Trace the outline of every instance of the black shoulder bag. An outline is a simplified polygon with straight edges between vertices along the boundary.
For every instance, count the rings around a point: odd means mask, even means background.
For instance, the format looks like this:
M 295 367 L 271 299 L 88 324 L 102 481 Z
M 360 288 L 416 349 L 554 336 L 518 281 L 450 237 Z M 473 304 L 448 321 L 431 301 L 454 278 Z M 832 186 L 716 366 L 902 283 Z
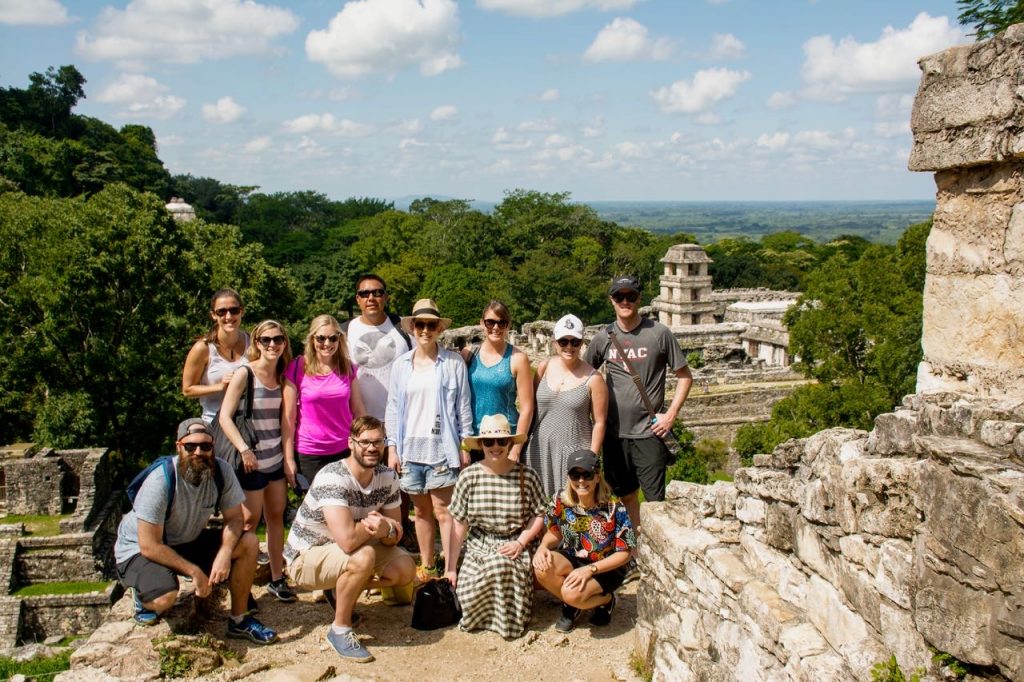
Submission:
M 243 440 L 250 450 L 254 450 L 259 443 L 253 423 L 252 417 L 254 394 L 254 377 L 252 369 L 247 364 L 244 368 L 247 374 L 246 390 L 243 399 L 237 407 L 233 416 L 233 421 Z M 220 411 L 219 409 L 211 428 L 214 438 L 214 452 L 216 456 L 229 464 L 232 469 L 238 469 L 240 465 L 240 452 L 231 441 L 220 427 Z

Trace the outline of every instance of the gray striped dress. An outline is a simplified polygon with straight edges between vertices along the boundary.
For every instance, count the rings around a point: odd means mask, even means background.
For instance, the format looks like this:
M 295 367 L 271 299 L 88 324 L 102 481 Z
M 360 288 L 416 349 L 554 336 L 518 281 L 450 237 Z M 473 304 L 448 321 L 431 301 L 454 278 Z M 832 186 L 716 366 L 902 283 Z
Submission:
M 283 452 L 281 430 L 281 413 L 282 393 L 281 384 L 272 389 L 265 386 L 253 372 L 253 423 L 259 443 L 255 452 L 258 470 L 262 472 L 273 472 L 283 467 Z
M 496 548 L 518 536 L 532 518 L 544 514 L 545 502 L 539 479 L 533 470 L 517 464 L 505 475 L 496 475 L 485 468 L 481 462 L 464 469 L 459 478 L 448 510 L 454 519 L 469 526 L 457 583 L 457 592 L 463 611 L 460 627 L 465 630 L 484 629 L 493 631 L 508 639 L 522 636 L 531 617 L 534 592 L 530 553 L 523 550 L 515 560 L 498 554 Z
M 539 474 L 545 496 L 550 498 L 565 486 L 567 474 L 566 463 L 570 454 L 578 449 L 590 449 L 593 430 L 591 418 L 591 399 L 588 385 L 593 375 L 593 370 L 583 382 L 570 389 L 558 391 L 551 389 L 545 376 L 539 383 L 536 393 L 536 415 L 530 439 L 524 450 L 523 461 Z

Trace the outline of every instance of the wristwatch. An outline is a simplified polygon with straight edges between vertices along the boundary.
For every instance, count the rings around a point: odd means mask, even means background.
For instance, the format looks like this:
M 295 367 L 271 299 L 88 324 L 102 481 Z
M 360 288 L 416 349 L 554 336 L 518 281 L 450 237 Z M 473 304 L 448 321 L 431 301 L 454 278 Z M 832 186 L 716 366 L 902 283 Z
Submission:
M 397 536 L 397 531 L 395 526 L 388 521 L 388 532 L 385 539 L 389 539 Z
M 598 568 L 595 562 L 589 565 L 592 574 L 596 575 L 598 572 Z

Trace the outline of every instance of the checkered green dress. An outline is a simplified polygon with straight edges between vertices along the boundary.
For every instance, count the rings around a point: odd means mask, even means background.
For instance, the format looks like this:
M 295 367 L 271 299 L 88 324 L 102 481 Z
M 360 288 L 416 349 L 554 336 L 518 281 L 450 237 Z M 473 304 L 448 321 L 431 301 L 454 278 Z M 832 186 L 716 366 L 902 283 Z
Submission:
M 463 562 L 458 576 L 457 592 L 463 611 L 461 626 L 464 630 L 485 629 L 493 631 L 508 639 L 522 636 L 531 617 L 533 601 L 533 579 L 529 551 L 521 552 L 515 560 L 496 553 L 498 546 L 516 538 L 533 517 L 544 514 L 545 502 L 539 477 L 533 470 L 523 465 L 515 465 L 505 476 L 494 475 L 477 462 L 464 470 L 458 479 L 449 508 L 452 517 L 469 526 L 463 552 Z

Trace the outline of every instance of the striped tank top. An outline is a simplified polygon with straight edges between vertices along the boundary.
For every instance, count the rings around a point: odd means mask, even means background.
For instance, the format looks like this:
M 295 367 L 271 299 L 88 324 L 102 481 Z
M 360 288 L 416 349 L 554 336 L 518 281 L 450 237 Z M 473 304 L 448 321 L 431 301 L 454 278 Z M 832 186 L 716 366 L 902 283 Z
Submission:
M 254 372 L 253 395 L 253 423 L 259 443 L 256 452 L 258 470 L 262 472 L 273 472 L 283 466 L 283 453 L 281 431 L 281 414 L 282 392 L 280 384 L 275 388 L 267 388 Z

